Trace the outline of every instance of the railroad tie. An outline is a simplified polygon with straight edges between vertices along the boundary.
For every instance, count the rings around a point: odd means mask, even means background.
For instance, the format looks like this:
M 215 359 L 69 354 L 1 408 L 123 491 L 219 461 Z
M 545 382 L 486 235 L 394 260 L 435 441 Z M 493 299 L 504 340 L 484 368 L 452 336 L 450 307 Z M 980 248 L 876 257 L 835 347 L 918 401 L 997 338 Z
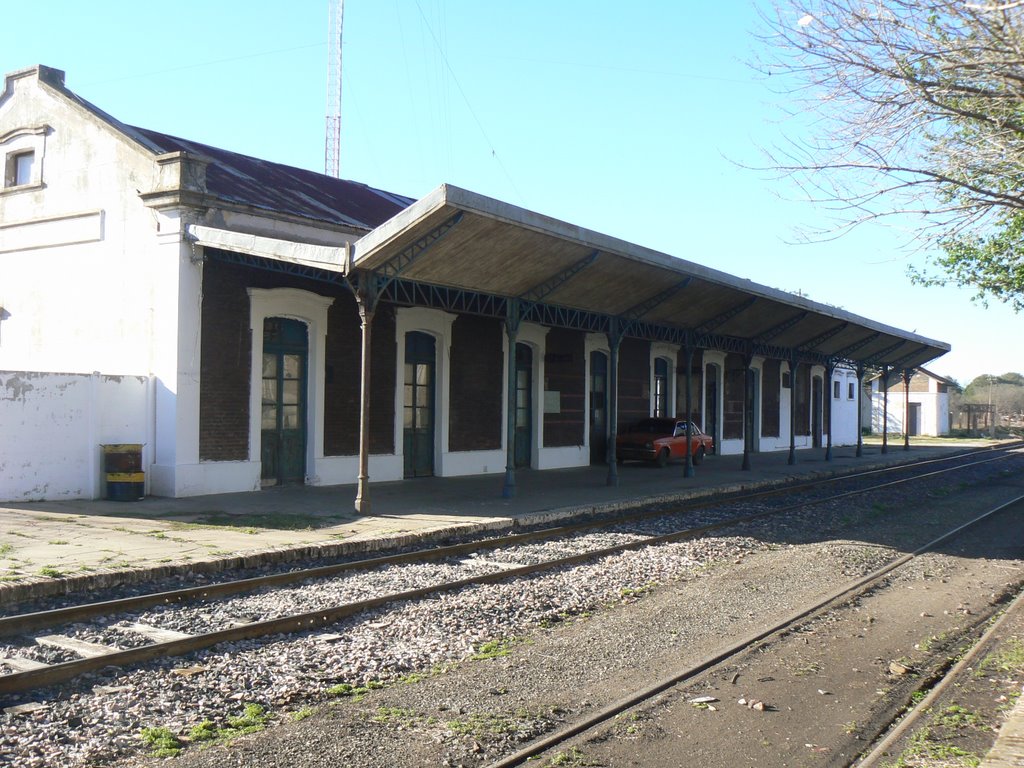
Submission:
M 46 663 L 23 657 L 0 657 L 0 662 L 18 673 L 39 669 L 50 666 Z
M 208 621 L 223 623 L 230 629 L 249 625 L 255 623 L 254 619 L 228 614 L 223 614 L 216 616 L 206 613 L 201 613 L 200 616 Z
M 501 570 L 509 570 L 525 566 L 521 563 L 500 561 L 474 557 L 467 557 L 459 561 L 465 565 L 491 567 Z
M 47 635 L 34 638 L 38 645 L 54 647 L 70 651 L 84 658 L 94 658 L 110 654 L 122 650 L 115 646 L 106 646 L 60 635 Z
M 187 639 L 193 637 L 193 635 L 186 633 L 168 629 L 164 629 L 141 623 L 133 623 L 122 625 L 124 629 L 143 636 L 155 643 L 161 643 Z

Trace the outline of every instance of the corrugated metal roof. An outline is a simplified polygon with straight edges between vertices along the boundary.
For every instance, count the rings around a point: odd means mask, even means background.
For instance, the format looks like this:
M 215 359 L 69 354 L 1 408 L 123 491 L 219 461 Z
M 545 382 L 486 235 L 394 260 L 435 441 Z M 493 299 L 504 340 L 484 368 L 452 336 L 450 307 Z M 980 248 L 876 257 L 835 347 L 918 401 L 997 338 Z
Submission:
M 676 328 L 812 354 L 818 357 L 913 368 L 947 352 L 949 345 L 823 304 L 555 219 L 449 185 L 443 185 L 354 243 L 354 269 L 398 273 L 403 279 L 512 298 L 525 296 L 536 286 L 547 285 L 544 303 L 606 315 L 620 316 Z M 585 262 L 585 267 L 573 272 L 573 265 Z M 428 249 L 420 246 L 425 240 L 432 240 Z M 458 215 L 457 225 L 446 226 Z
M 412 203 L 413 199 L 374 188 L 367 185 L 236 153 L 143 128 L 128 126 L 130 130 L 164 153 L 182 151 L 207 157 L 212 161 L 207 169 L 207 189 L 209 193 L 224 201 L 365 230 L 373 229 Z

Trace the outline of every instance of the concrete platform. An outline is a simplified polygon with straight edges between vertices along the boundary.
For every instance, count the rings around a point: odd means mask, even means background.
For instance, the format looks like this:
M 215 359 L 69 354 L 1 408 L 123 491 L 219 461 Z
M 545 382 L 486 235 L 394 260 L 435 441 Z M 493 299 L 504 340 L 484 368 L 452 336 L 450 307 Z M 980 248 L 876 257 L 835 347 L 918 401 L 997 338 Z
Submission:
M 833 448 L 833 461 L 825 462 L 823 449 L 798 450 L 796 465 L 788 465 L 788 452 L 753 454 L 751 471 L 741 470 L 742 456 L 711 456 L 688 480 L 680 463 L 662 469 L 632 462 L 620 466 L 620 486 L 608 487 L 606 467 L 517 472 L 517 496 L 502 499 L 503 475 L 422 479 L 371 485 L 373 514 L 360 516 L 353 512 L 354 486 L 286 487 L 254 492 L 178 499 L 150 498 L 135 502 L 95 501 L 37 502 L 0 506 L 0 607 L 39 596 L 91 590 L 115 584 L 141 582 L 188 572 L 215 572 L 272 563 L 369 552 L 476 530 L 494 530 L 554 521 L 592 512 L 608 512 L 658 501 L 682 500 L 712 493 L 753 489 L 800 478 L 839 474 L 990 445 L 992 441 L 929 441 L 912 444 L 910 451 L 892 443 L 884 455 L 877 444 L 865 444 L 863 457 L 857 458 L 853 447 Z

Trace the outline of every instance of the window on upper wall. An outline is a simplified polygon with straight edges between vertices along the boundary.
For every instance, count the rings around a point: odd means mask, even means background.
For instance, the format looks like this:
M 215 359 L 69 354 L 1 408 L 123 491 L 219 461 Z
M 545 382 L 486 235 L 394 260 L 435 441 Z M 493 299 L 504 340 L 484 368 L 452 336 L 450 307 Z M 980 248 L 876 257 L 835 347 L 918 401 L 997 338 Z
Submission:
M 840 393 L 841 391 L 840 382 L 834 380 L 833 385 L 833 399 L 840 399 L 841 394 Z
M 848 400 L 852 400 L 855 399 L 855 384 L 852 382 L 848 382 Z
M 30 151 L 13 152 L 7 155 L 4 180 L 4 187 L 13 187 L 31 184 L 34 180 L 35 158 L 35 151 Z

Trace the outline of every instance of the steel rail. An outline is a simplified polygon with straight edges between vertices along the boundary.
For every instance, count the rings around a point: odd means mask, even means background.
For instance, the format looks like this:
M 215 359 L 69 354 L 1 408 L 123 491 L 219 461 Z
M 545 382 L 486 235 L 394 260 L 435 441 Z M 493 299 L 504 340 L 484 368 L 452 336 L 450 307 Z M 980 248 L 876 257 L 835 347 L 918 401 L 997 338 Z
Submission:
M 892 759 L 891 750 L 910 730 L 917 726 L 941 696 L 959 681 L 964 673 L 972 668 L 983 652 L 989 650 L 992 641 L 1002 630 L 1009 618 L 1019 612 L 1024 604 L 1024 591 L 1022 591 L 980 637 L 973 643 L 968 651 L 959 656 L 957 661 L 914 707 L 909 712 L 905 712 L 893 720 L 895 724 L 882 738 L 874 743 L 870 752 L 866 754 L 862 753 L 849 764 L 862 768 L 874 767 L 883 758 Z
M 768 638 L 790 630 L 796 624 L 810 617 L 833 609 L 870 590 L 894 571 L 933 549 L 1008 508 L 1024 502 L 1023 494 L 986 512 L 930 541 L 912 552 L 901 556 L 860 578 L 849 583 L 813 605 L 799 610 L 770 627 L 756 632 L 686 668 L 673 673 L 604 707 L 591 715 L 534 742 L 522 749 L 486 766 L 486 768 L 513 768 L 562 743 L 609 720 L 619 714 L 652 698 L 662 692 L 742 653 Z
M 703 525 L 532 564 L 380 596 L 309 612 L 255 622 L 180 639 L 165 641 L 130 649 L 118 650 L 99 656 L 74 660 L 44 667 L 0 676 L 0 695 L 20 693 L 66 682 L 84 674 L 108 667 L 133 665 L 158 658 L 180 656 L 227 642 L 251 639 L 277 634 L 302 632 L 322 627 L 365 610 L 440 593 L 532 575 L 539 572 L 573 565 L 633 550 L 700 537 L 709 533 L 784 513 L 952 471 L 939 469 L 929 473 L 891 481 L 865 489 L 849 491 L 825 498 L 806 500 L 789 505 L 750 513 Z M 987 463 L 999 459 L 995 456 L 973 464 Z M 534 538 L 542 536 L 545 530 L 529 534 Z M 417 553 L 406 553 L 402 558 L 409 558 Z M 974 465 L 959 465 L 956 469 Z M 455 545 L 461 548 L 472 545 Z
M 166 604 L 213 599 L 252 592 L 265 588 L 330 577 L 357 570 L 371 570 L 382 566 L 434 560 L 541 539 L 551 539 L 585 530 L 611 526 L 627 521 L 670 515 L 702 508 L 710 504 L 733 503 L 812 488 L 821 485 L 951 461 L 998 451 L 1000 455 L 990 461 L 1012 456 L 1013 445 L 990 447 L 951 456 L 940 457 L 792 484 L 747 493 L 711 495 L 683 504 L 672 510 L 641 510 L 622 515 L 472 541 L 389 555 L 216 583 L 76 605 L 23 614 L 0 616 L 0 637 L 7 637 L 118 612 L 129 612 Z M 984 462 L 956 465 L 961 468 Z M 854 492 L 864 493 L 882 485 Z M 928 477 L 931 473 L 910 478 Z

